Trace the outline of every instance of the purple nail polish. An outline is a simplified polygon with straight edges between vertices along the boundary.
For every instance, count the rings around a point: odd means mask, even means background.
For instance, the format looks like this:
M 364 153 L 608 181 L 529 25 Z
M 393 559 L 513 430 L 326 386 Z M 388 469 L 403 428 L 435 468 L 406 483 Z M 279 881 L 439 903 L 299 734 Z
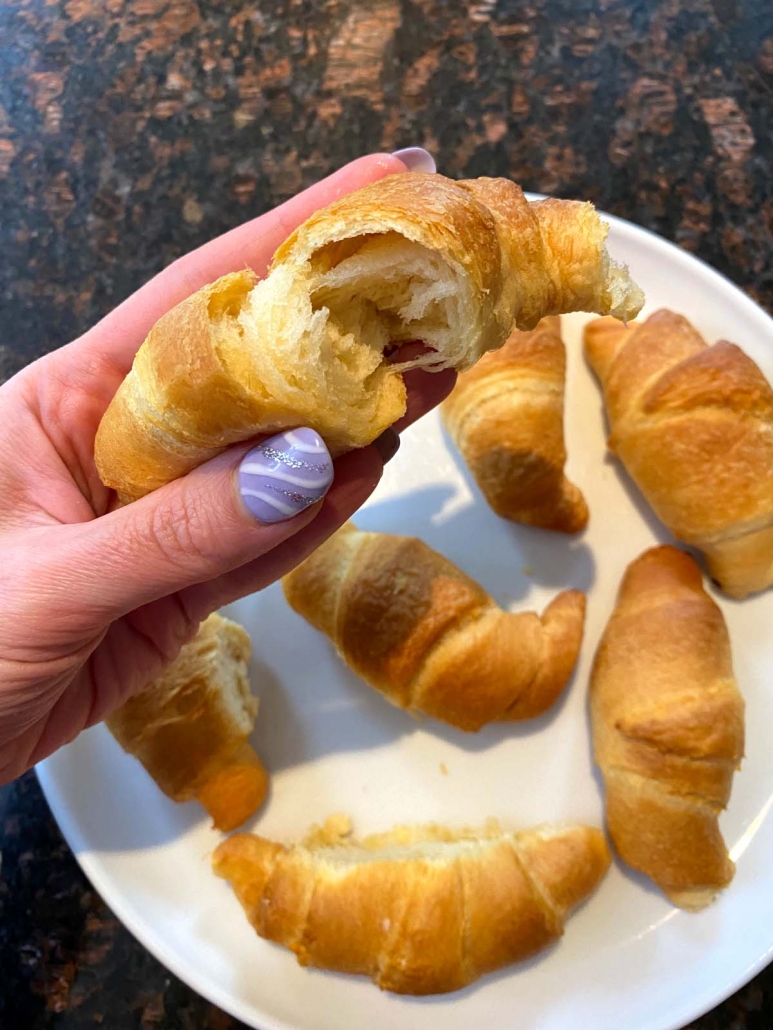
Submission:
M 281 433 L 264 441 L 248 452 L 239 466 L 238 479 L 240 493 L 246 507 L 257 520 L 264 523 L 273 523 L 288 520 L 323 497 L 332 483 L 334 472 L 332 459 L 321 437 L 312 429 L 303 427 Z
M 392 155 L 400 159 L 406 166 L 408 171 L 415 172 L 435 173 L 437 169 L 435 160 L 429 152 L 423 148 L 414 146 L 395 151 Z

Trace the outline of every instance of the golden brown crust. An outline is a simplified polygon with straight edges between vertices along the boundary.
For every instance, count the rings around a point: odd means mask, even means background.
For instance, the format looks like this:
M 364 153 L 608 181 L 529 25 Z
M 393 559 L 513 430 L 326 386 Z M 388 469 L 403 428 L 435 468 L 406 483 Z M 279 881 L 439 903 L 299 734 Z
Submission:
M 585 599 L 578 591 L 565 591 L 553 600 L 541 617 L 531 612 L 511 614 L 500 609 L 481 587 L 441 555 L 417 539 L 358 531 L 349 523 L 282 581 L 289 605 L 332 639 L 343 659 L 357 673 L 396 705 L 434 716 L 464 730 L 474 731 L 493 719 L 518 720 L 540 715 L 554 702 L 569 679 L 579 651 L 584 623 Z
M 255 426 L 268 421 L 261 404 L 261 397 L 227 369 L 219 356 L 220 337 L 236 330 L 235 316 L 244 306 L 257 277 L 247 270 L 222 277 L 169 310 L 154 326 L 138 352 L 132 368 L 116 394 L 100 424 L 95 443 L 96 466 L 103 482 L 117 490 L 125 502 L 154 490 L 219 453 L 224 447 L 255 434 Z
M 591 710 L 595 758 L 605 778 L 607 824 L 615 847 L 626 862 L 650 876 L 678 906 L 699 909 L 732 880 L 734 869 L 718 827 L 717 817 L 729 800 L 733 774 L 743 756 L 744 704 L 734 679 L 728 634 L 720 610 L 703 590 L 701 572 L 690 556 L 666 545 L 648 550 L 627 568 L 616 605 L 598 649 L 591 678 Z
M 486 351 L 500 346 L 515 323 L 529 329 L 544 314 L 590 306 L 591 310 L 631 317 L 641 305 L 641 295 L 626 274 L 612 268 L 604 248 L 606 228 L 590 206 L 563 200 L 529 206 L 518 187 L 506 180 L 485 179 L 456 183 L 441 176 L 412 173 L 389 177 L 342 198 L 311 217 L 277 251 L 269 278 L 257 286 L 250 270 L 226 276 L 179 304 L 154 326 L 100 425 L 95 444 L 98 474 L 126 500 L 134 499 L 181 475 L 234 442 L 303 424 L 318 430 L 335 454 L 369 443 L 405 412 L 405 389 L 399 372 L 378 357 L 388 341 L 429 337 L 442 365 L 466 369 Z M 377 265 L 369 280 L 361 267 L 345 288 L 324 278 L 367 253 L 372 260 L 393 261 L 389 284 Z M 422 278 L 417 269 L 430 278 L 437 276 L 444 297 L 456 297 L 453 310 L 428 297 L 413 309 L 407 298 Z M 406 240 L 415 248 L 406 258 Z M 374 240 L 382 250 L 374 258 Z
M 258 706 L 257 699 L 250 693 L 247 672 L 251 648 L 248 634 L 237 624 L 214 613 L 202 625 L 196 637 L 183 647 L 177 659 L 157 679 L 107 719 L 107 726 L 124 749 L 138 759 L 166 795 L 179 802 L 198 799 L 212 816 L 216 828 L 229 831 L 242 823 L 263 803 L 268 785 L 268 774 L 247 739 L 254 724 Z
M 557 315 L 542 320 L 532 332 L 514 331 L 501 349 L 487 354 L 469 371 L 460 375 L 454 389 L 441 408 L 445 424 L 488 503 L 497 514 L 513 521 L 569 533 L 581 531 L 588 522 L 588 509 L 581 491 L 564 476 L 566 457 L 563 427 L 566 356 Z
M 496 827 L 455 833 L 440 826 L 397 829 L 362 841 L 313 839 L 289 848 L 247 833 L 234 836 L 220 844 L 213 857 L 214 872 L 230 882 L 252 925 L 261 936 L 292 949 L 302 965 L 368 976 L 383 989 L 405 994 L 431 994 L 457 990 L 487 973 L 532 955 L 560 936 L 569 913 L 595 889 L 609 866 L 609 854 L 601 831 L 586 827 L 507 833 Z
M 657 514 L 678 538 L 704 552 L 710 573 L 728 595 L 740 598 L 773 584 L 773 391 L 756 364 L 735 345 L 722 341 L 709 347 L 687 320 L 669 311 L 659 311 L 641 325 L 627 329 L 608 319 L 593 320 L 586 329 L 585 352 L 603 386 L 611 433 L 609 442 Z
M 257 811 L 265 801 L 269 786 L 269 775 L 260 758 L 248 742 L 244 743 L 232 753 L 210 777 L 198 781 L 195 792 L 196 798 L 213 819 L 213 827 L 223 832 L 229 832 L 239 827 Z
M 397 700 L 408 706 L 413 684 L 427 657 L 441 637 L 467 616 L 476 613 L 488 600 L 484 592 L 460 571 L 437 555 L 430 563 L 428 547 L 417 539 L 372 534 L 354 554 L 339 602 L 335 640 L 347 662 L 359 675 L 383 691 L 393 692 Z
M 551 286 L 551 296 L 547 307 L 541 311 L 535 310 L 530 320 L 518 320 L 518 328 L 533 328 L 544 314 L 559 314 L 571 311 L 603 311 L 618 319 L 626 320 L 637 315 L 644 301 L 642 291 L 635 287 L 635 298 L 628 292 L 627 271 L 623 266 L 615 266 L 604 250 L 609 227 L 600 220 L 591 203 L 551 198 L 535 202 L 532 209 L 540 228 L 545 266 Z M 591 264 L 602 270 L 602 274 L 594 276 L 587 274 Z

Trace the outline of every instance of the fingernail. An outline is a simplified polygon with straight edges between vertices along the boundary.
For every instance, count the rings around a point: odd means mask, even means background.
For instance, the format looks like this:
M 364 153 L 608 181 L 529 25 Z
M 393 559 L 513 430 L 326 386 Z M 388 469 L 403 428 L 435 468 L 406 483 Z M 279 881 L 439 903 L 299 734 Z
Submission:
M 379 452 L 382 458 L 384 464 L 388 463 L 398 451 L 400 446 L 400 435 L 394 430 L 389 428 L 373 441 L 373 444 Z
M 392 155 L 400 159 L 406 166 L 409 172 L 418 172 L 435 173 L 437 169 L 435 161 L 433 157 L 426 149 L 419 147 L 410 147 L 395 151 Z
M 334 472 L 332 459 L 321 437 L 312 429 L 303 427 L 278 434 L 264 441 L 248 452 L 241 462 L 238 471 L 238 482 L 240 494 L 246 507 L 257 520 L 263 523 L 275 523 L 290 519 L 323 497 L 332 483 Z

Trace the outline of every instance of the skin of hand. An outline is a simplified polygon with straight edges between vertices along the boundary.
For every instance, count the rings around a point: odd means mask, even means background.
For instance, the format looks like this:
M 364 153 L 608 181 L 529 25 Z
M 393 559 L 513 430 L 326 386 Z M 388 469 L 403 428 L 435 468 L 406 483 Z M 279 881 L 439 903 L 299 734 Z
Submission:
M 0 388 L 0 627 L 0 783 L 8 782 L 114 710 L 161 672 L 208 614 L 231 601 L 269 585 L 299 563 L 354 513 L 374 490 L 383 472 L 383 449 L 374 444 L 336 459 L 333 483 L 323 500 L 286 521 L 264 525 L 252 518 L 239 498 L 236 482 L 239 463 L 256 441 L 233 447 L 188 475 L 125 507 L 117 507 L 114 495 L 101 484 L 94 464 L 94 439 L 101 418 L 150 328 L 168 309 L 217 277 L 246 266 L 264 275 L 276 247 L 313 212 L 341 196 L 389 174 L 404 172 L 407 167 L 394 155 L 372 155 L 356 161 L 276 209 L 229 232 L 173 263 L 79 339 L 34 362 Z M 454 372 L 427 373 L 416 370 L 407 374 L 408 411 L 395 429 L 399 431 L 441 401 L 453 388 Z

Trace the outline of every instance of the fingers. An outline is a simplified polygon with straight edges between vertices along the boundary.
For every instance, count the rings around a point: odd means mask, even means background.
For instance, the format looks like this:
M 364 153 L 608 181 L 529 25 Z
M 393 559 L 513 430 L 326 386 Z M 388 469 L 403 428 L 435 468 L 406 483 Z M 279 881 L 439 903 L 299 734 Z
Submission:
M 78 341 L 79 345 L 88 346 L 109 359 L 123 376 L 128 372 L 134 356 L 153 324 L 171 308 L 206 284 L 229 272 L 250 267 L 260 276 L 264 275 L 275 251 L 291 232 L 317 210 L 343 195 L 388 175 L 406 171 L 405 163 L 389 154 L 376 154 L 360 158 L 273 210 L 230 231 L 175 261 L 120 305 Z
M 57 563 L 41 560 L 40 576 L 58 580 L 49 586 L 52 596 L 66 590 L 70 607 L 82 610 L 85 623 L 96 617 L 110 621 L 162 597 L 214 580 L 220 581 L 207 591 L 192 592 L 190 598 L 207 607 L 206 597 L 231 598 L 261 587 L 292 567 L 356 511 L 376 487 L 387 455 L 373 445 L 345 456 L 336 463 L 336 483 L 325 506 L 294 509 L 291 495 L 317 486 L 321 498 L 327 487 L 321 466 L 330 458 L 320 440 L 324 454 L 299 476 L 292 464 L 279 471 L 285 476 L 272 483 L 272 475 L 244 458 L 251 453 L 249 444 L 234 448 L 145 498 L 86 523 L 57 528 Z M 395 428 L 404 429 L 440 401 L 452 388 L 455 377 L 452 372 L 431 373 L 414 369 L 405 375 L 408 386 L 408 411 Z M 293 547 L 271 553 L 296 535 L 320 515 L 320 524 Z M 272 438 L 256 448 L 289 449 Z M 63 567 L 69 570 L 66 583 L 56 572 Z M 297 430 L 279 436 L 283 440 L 303 432 Z
M 376 444 L 343 456 L 335 462 L 335 483 L 326 496 L 321 510 L 311 523 L 272 550 L 210 582 L 198 584 L 183 593 L 183 601 L 187 609 L 201 619 L 219 607 L 261 589 L 285 575 L 300 563 L 357 512 L 374 491 L 380 479 L 384 463 L 396 453 L 392 447 L 376 456 Z M 406 428 L 442 401 L 452 389 L 456 379 L 455 373 L 449 370 L 439 373 L 412 370 L 405 375 L 408 392 L 408 408 L 405 415 L 393 428 L 399 431 Z
M 439 372 L 430 372 L 419 369 L 412 369 L 405 373 L 403 378 L 407 388 L 407 409 L 405 414 L 393 427 L 397 432 L 401 432 L 430 410 L 442 402 L 451 392 L 456 382 L 456 372 L 451 369 L 445 369 Z
M 58 528 L 57 568 L 68 568 L 67 581 L 52 585 L 51 592 L 66 589 L 69 605 L 83 612 L 84 623 L 97 618 L 111 621 L 167 595 L 189 590 L 188 599 L 195 607 L 191 622 L 231 599 L 264 586 L 292 568 L 350 517 L 374 491 L 389 453 L 373 445 L 340 458 L 335 465 L 335 483 L 321 511 L 315 500 L 325 494 L 333 467 L 324 444 L 311 430 L 294 430 L 262 442 L 256 449 L 247 444 L 230 450 L 148 496 L 93 521 Z M 408 409 L 395 428 L 404 429 L 442 400 L 454 386 L 455 373 L 412 370 L 405 374 L 408 391 Z M 302 446 L 304 431 L 314 436 L 321 453 L 293 455 L 293 447 Z M 259 465 L 269 450 L 281 467 L 272 469 Z M 42 563 L 41 575 L 51 574 L 51 561 Z M 295 536 L 319 519 L 318 525 L 300 537 Z
M 57 527 L 57 563 L 45 558 L 37 572 L 42 592 L 57 605 L 57 597 L 66 594 L 68 611 L 77 612 L 84 626 L 113 621 L 134 610 L 142 624 L 135 628 L 145 637 L 153 640 L 155 624 L 166 620 L 160 606 L 168 607 L 174 594 L 181 639 L 187 635 L 186 622 L 192 625 L 223 604 L 267 585 L 291 570 L 331 535 L 366 502 L 378 483 L 385 462 L 395 453 L 391 430 L 376 443 L 338 458 L 327 477 L 326 464 L 331 460 L 321 439 L 310 431 L 296 430 L 250 448 L 249 443 L 233 449 L 133 504 L 86 523 Z M 417 370 L 407 373 L 409 404 L 400 426 L 404 428 L 444 398 L 455 380 L 452 373 L 429 373 Z M 304 433 L 312 434 L 317 453 L 297 452 L 292 449 L 304 443 Z M 63 568 L 68 570 L 66 582 L 57 572 Z M 324 504 L 313 503 L 316 496 L 324 497 Z M 266 465 L 267 452 L 275 465 Z
M 323 441 L 311 430 L 295 430 L 267 439 L 256 447 L 236 447 L 174 482 L 137 501 L 88 523 L 58 528 L 57 568 L 67 568 L 67 581 L 51 587 L 66 592 L 69 607 L 84 610 L 84 618 L 111 621 L 154 600 L 220 576 L 262 557 L 293 537 L 321 513 L 317 501 L 325 495 L 334 477 L 334 467 Z M 384 462 L 375 447 L 363 451 L 355 469 L 364 481 L 356 496 L 367 495 L 379 479 Z M 51 557 L 40 571 L 52 578 Z M 344 495 L 350 477 L 343 478 Z
M 375 460 L 372 447 L 349 453 L 336 461 L 335 483 L 327 495 L 320 512 L 312 522 L 272 551 L 208 583 L 195 586 L 184 593 L 183 599 L 186 607 L 202 618 L 219 607 L 266 587 L 292 570 L 357 512 L 374 491 L 380 478 L 384 462 Z M 400 431 L 408 427 L 443 400 L 452 390 L 457 376 L 451 369 L 434 374 L 417 369 L 404 374 L 408 392 L 408 405 L 406 413 L 392 429 Z M 388 460 L 395 454 L 393 450 L 381 454 L 382 459 Z
M 343 456 L 336 461 L 335 481 L 315 518 L 295 534 L 278 545 L 272 551 L 213 581 L 191 587 L 183 593 L 182 600 L 187 610 L 202 618 L 222 606 L 263 588 L 279 579 L 299 564 L 356 513 L 373 492 L 378 484 L 383 470 L 383 461 L 376 448 L 372 445 Z

